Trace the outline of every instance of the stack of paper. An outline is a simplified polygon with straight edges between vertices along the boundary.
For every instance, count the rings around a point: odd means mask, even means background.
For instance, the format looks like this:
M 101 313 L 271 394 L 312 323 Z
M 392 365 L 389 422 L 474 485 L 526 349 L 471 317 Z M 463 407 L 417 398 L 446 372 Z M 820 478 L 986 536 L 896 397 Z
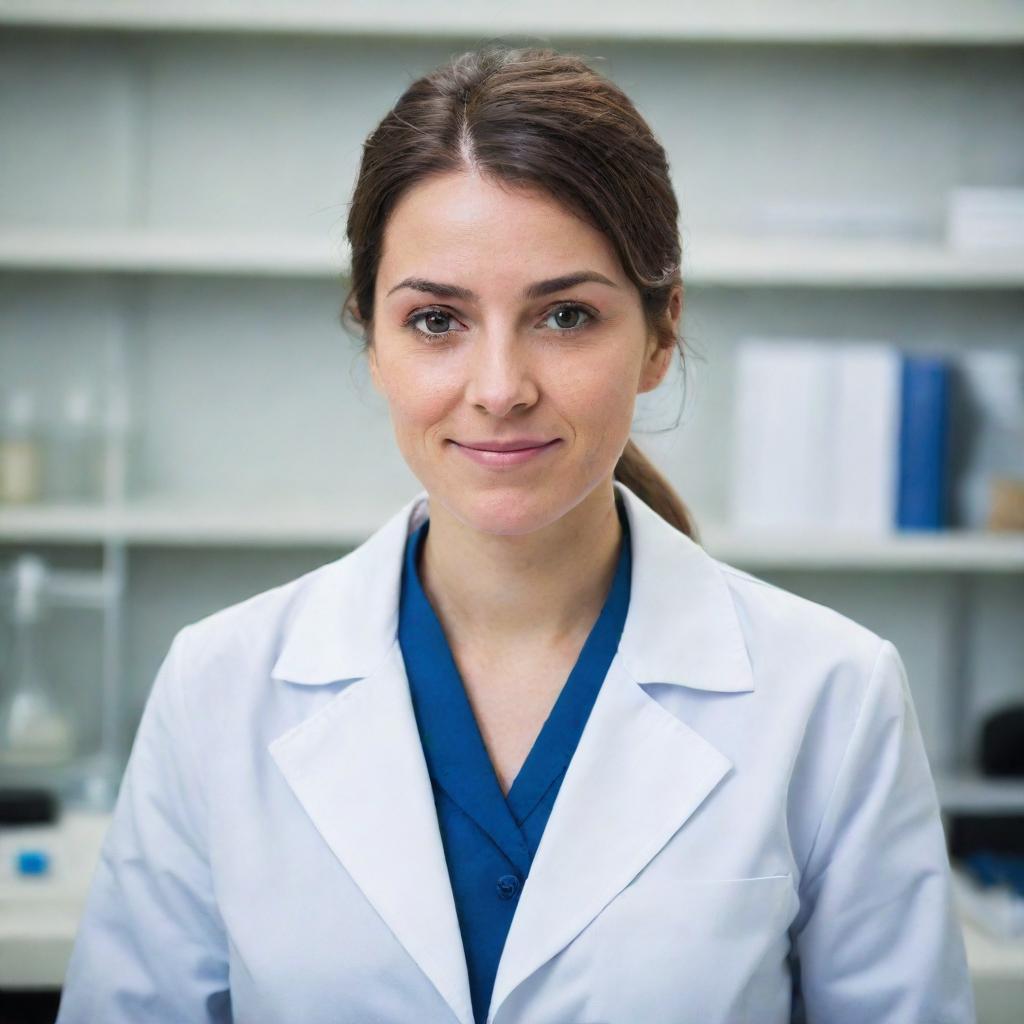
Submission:
M 751 528 L 831 528 L 874 533 L 892 531 L 894 520 L 900 360 L 895 348 L 880 342 L 824 343 L 813 339 L 748 337 L 738 344 L 736 359 L 731 515 L 734 525 Z

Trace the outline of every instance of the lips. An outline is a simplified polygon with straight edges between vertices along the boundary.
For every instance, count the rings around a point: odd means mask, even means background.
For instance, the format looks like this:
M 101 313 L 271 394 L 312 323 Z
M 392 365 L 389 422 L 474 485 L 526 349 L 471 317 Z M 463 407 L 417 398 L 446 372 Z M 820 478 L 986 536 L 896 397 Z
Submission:
M 458 451 L 478 464 L 494 468 L 511 467 L 540 456 L 559 445 L 561 439 L 557 438 L 550 441 L 538 440 L 520 440 L 504 442 L 494 442 L 488 441 L 463 444 L 458 442 L 452 442 Z
M 517 451 L 542 447 L 556 440 L 534 439 L 520 439 L 505 442 L 495 441 L 470 442 L 460 443 L 462 447 L 471 448 L 478 451 L 487 451 L 498 452 Z

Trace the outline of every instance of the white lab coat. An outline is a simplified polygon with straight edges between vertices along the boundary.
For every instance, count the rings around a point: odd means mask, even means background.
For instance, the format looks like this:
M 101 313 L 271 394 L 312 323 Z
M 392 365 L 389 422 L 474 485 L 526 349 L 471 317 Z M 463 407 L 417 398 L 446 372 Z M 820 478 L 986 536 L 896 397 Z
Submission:
M 621 642 L 572 759 L 521 895 L 497 972 L 488 1024 L 777 1024 L 804 1019 L 815 1024 L 965 1024 L 975 1020 L 962 937 L 952 908 L 949 866 L 936 796 L 901 658 L 892 643 L 837 613 L 717 561 L 616 482 L 627 506 L 633 542 L 632 594 Z M 405 1024 L 473 1024 L 466 966 L 432 795 L 395 631 L 405 537 L 428 511 L 422 491 L 362 545 L 345 557 L 180 629 L 149 695 L 73 949 L 57 1024 Z

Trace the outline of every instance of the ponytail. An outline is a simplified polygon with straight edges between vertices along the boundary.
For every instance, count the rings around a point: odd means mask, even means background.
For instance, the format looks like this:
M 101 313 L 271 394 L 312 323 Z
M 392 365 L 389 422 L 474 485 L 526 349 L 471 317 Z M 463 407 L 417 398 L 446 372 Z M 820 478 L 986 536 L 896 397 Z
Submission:
M 699 535 L 695 521 L 686 505 L 662 474 L 631 439 L 629 440 L 614 470 L 614 478 L 627 487 L 660 516 L 687 536 L 700 544 Z

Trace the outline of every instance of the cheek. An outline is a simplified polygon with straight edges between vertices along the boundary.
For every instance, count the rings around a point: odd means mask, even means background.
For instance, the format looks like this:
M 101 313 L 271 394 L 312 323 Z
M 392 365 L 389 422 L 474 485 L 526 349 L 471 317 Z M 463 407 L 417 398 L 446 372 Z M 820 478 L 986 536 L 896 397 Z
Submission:
M 596 439 L 621 432 L 630 425 L 636 397 L 635 368 L 631 364 L 583 363 L 572 372 L 565 372 L 564 366 L 561 373 L 552 377 L 559 404 L 568 419 Z
M 411 360 L 403 361 L 381 361 L 379 368 L 392 418 L 397 428 L 409 431 L 421 431 L 445 418 L 459 394 L 459 384 L 452 371 L 429 360 Z
M 440 391 L 420 388 L 402 390 L 400 396 L 391 400 L 392 419 L 409 430 L 422 431 L 444 419 L 451 404 Z

